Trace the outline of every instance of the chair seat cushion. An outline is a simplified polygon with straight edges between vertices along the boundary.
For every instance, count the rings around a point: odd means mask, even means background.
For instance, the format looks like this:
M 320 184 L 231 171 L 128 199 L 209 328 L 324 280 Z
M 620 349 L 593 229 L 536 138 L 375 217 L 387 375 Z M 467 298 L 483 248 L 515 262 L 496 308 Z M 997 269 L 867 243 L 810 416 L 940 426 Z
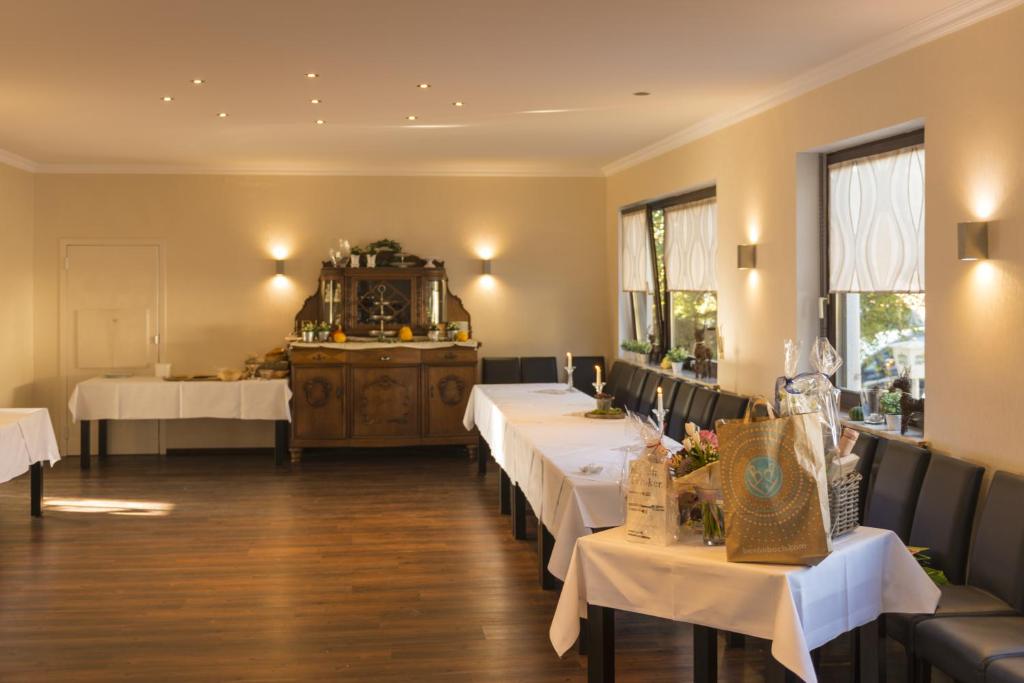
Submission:
M 1016 655 L 1024 655 L 1024 616 L 995 616 L 991 617 L 951 617 L 926 620 L 915 627 L 915 650 L 917 655 L 961 683 L 985 683 L 985 671 L 990 662 L 999 658 Z
M 948 584 L 940 587 L 941 595 L 938 607 L 934 615 L 928 614 L 913 614 L 899 613 L 887 614 L 885 618 L 886 632 L 888 636 L 910 648 L 914 648 L 913 638 L 914 626 L 926 620 L 937 617 L 960 616 L 975 616 L 1016 615 L 1015 611 L 1005 602 L 985 591 L 972 586 Z
M 1024 657 L 1007 657 L 992 661 L 986 671 L 986 683 L 1024 683 Z

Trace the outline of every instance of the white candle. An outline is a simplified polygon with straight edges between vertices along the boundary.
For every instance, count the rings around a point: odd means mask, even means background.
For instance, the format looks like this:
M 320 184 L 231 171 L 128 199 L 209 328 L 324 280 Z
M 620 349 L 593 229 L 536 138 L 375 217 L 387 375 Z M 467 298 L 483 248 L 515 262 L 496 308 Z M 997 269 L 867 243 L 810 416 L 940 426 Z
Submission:
M 571 352 L 567 352 L 566 357 L 567 355 L 567 367 L 572 367 L 572 354 Z
M 660 414 L 664 411 L 663 398 L 663 392 L 662 387 L 659 386 L 657 389 L 657 402 L 659 414 Z
M 596 383 L 601 383 L 601 369 L 600 365 L 595 365 Z

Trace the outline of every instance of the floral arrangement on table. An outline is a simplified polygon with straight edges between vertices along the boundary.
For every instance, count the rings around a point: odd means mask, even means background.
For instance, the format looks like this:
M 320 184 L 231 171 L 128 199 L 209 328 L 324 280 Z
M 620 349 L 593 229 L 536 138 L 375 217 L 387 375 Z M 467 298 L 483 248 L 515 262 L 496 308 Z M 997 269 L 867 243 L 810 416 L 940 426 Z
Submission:
M 679 491 L 679 505 L 684 522 L 699 519 L 705 544 L 718 545 L 725 541 L 724 512 L 720 503 L 721 493 L 718 471 L 719 456 L 717 435 L 712 430 L 701 430 L 695 423 L 689 422 L 684 426 L 686 435 L 682 443 L 682 448 L 671 456 L 670 469 Z

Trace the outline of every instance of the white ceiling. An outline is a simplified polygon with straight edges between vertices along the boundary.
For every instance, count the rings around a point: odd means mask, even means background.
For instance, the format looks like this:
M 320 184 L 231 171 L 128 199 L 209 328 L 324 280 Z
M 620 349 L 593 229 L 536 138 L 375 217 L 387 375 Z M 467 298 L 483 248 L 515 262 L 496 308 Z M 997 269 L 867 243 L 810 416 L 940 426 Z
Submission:
M 172 171 L 195 172 L 597 174 L 601 168 L 681 131 L 693 130 L 857 68 L 1010 3 L 987 0 L 791 0 L 768 2 L 756 0 L 253 0 L 0 0 L 0 148 L 39 171 Z

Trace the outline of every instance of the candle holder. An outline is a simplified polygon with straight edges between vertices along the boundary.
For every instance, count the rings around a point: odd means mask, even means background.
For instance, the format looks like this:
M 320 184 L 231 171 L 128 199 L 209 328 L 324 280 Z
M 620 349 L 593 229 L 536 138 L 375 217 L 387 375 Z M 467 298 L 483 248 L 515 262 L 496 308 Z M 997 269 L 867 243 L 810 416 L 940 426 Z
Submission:
M 595 389 L 596 394 L 603 394 L 603 389 L 606 384 L 605 382 L 597 382 L 595 381 L 592 385 Z
M 567 374 L 566 383 L 566 393 L 571 393 L 574 387 L 573 382 L 573 374 L 575 367 L 571 365 L 567 365 L 565 368 Z
M 661 433 L 664 434 L 665 430 L 665 416 L 669 413 L 668 409 L 660 409 L 654 408 L 652 412 L 656 419 L 656 424 Z

